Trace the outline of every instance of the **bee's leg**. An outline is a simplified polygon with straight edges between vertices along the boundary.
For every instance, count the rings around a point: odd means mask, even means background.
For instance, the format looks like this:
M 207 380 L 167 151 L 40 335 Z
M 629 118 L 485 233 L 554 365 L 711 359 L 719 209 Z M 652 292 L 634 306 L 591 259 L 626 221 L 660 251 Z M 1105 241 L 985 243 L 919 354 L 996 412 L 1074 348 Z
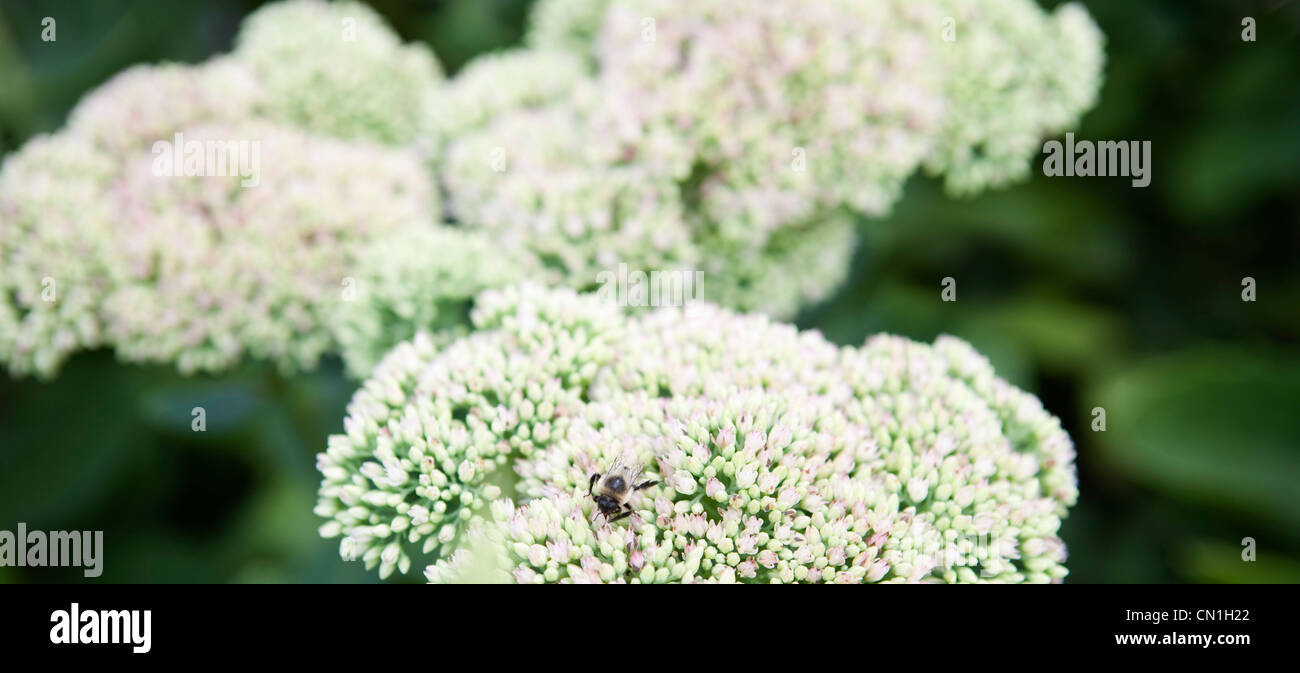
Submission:
M 591 476 L 589 482 L 589 495 L 591 495 L 596 480 L 600 477 L 600 473 L 596 473 Z
M 661 482 L 655 480 L 647 481 L 635 486 L 633 490 L 641 490 L 655 485 Z
M 627 511 L 622 513 L 617 516 L 607 519 L 611 523 L 618 521 L 629 516 L 634 512 L 631 511 Z

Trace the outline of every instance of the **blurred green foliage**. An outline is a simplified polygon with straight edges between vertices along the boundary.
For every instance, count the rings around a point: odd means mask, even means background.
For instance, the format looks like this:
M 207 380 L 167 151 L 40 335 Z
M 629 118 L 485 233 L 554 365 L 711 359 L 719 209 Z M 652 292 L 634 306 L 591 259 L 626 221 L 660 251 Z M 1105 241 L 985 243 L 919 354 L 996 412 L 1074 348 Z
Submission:
M 870 333 L 886 331 L 926 340 L 945 332 L 969 339 L 1009 381 L 1037 393 L 1077 440 L 1082 498 L 1064 526 L 1073 582 L 1300 582 L 1300 171 L 1300 8 L 1293 3 L 1156 0 L 1139 2 L 1085 2 L 1107 36 L 1106 86 L 1075 137 L 1153 141 L 1152 186 L 1135 190 L 1126 178 L 1043 178 L 962 201 L 947 198 L 934 180 L 915 178 L 891 218 L 863 222 L 852 279 L 837 297 L 804 313 L 798 322 L 841 343 L 859 343 Z M 107 548 L 103 581 L 373 581 L 373 575 L 338 559 L 336 545 L 316 537 L 314 455 L 340 427 L 352 385 L 332 359 L 318 372 L 287 379 L 258 362 L 221 377 L 183 378 L 167 368 L 118 366 L 104 351 L 77 356 L 53 383 L 0 379 L 0 528 L 103 529 Z M 130 64 L 166 60 L 197 61 L 228 48 L 240 19 L 256 1 L 0 2 L 0 151 L 10 151 L 34 134 L 56 129 L 79 96 Z M 374 1 L 405 39 L 427 41 L 451 73 L 479 53 L 518 43 L 529 4 L 523 0 Z M 79 581 L 76 570 L 4 568 L 0 581 Z M 58 17 L 58 42 L 39 41 L 43 16 Z M 190 432 L 191 408 L 206 408 L 208 431 Z M 1258 281 L 1258 302 L 1241 302 L 1241 279 Z M 1241 41 L 1243 16 L 1257 19 L 1257 42 Z M 957 302 L 940 301 L 942 278 L 957 280 Z M 1242 562 L 1242 538 L 1256 539 L 1258 561 Z M 1091 430 L 1095 406 L 1106 409 L 1106 431 Z

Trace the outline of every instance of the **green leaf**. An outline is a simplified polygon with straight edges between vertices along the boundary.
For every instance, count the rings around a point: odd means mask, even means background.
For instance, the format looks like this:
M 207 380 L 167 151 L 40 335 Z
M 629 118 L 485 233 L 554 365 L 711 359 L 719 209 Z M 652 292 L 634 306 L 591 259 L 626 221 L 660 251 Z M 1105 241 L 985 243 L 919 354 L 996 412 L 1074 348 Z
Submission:
M 0 510 L 10 524 L 21 520 L 34 526 L 90 507 L 112 482 L 113 476 L 127 461 L 126 455 L 139 445 L 131 440 L 139 430 L 134 409 L 135 384 L 128 369 L 118 366 L 106 352 L 96 352 L 72 359 L 55 382 L 43 383 L 31 380 L 0 382 L 0 478 Z
M 1257 549 L 1255 561 L 1247 561 L 1242 558 L 1243 548 L 1240 544 L 1200 539 L 1185 542 L 1180 549 L 1178 568 L 1189 581 L 1200 583 L 1238 584 L 1245 583 L 1268 584 L 1300 584 L 1300 561 L 1277 553 Z
M 1080 402 L 1087 411 L 1097 406 L 1106 408 L 1107 430 L 1093 435 L 1108 468 L 1183 502 L 1255 518 L 1262 524 L 1293 537 L 1300 526 L 1300 414 L 1296 414 L 1296 400 L 1300 399 L 1300 359 L 1263 348 L 1219 347 L 1190 350 L 1149 361 L 1113 374 Z

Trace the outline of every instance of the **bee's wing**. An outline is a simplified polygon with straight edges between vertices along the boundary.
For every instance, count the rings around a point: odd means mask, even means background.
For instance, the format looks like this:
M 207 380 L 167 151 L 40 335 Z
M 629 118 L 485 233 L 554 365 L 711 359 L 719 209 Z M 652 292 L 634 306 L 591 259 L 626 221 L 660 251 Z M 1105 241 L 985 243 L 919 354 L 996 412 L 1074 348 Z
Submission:
M 607 472 L 606 477 L 621 476 L 627 484 L 633 485 L 642 472 L 642 466 L 631 447 L 625 447 L 614 460 Z

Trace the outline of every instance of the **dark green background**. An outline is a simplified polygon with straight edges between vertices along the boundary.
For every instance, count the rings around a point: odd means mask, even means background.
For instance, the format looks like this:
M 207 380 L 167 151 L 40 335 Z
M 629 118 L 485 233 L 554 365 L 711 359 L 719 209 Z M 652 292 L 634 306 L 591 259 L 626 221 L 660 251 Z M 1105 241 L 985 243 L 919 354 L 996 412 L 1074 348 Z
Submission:
M 926 341 L 943 332 L 962 336 L 988 355 L 1002 376 L 1035 393 L 1062 419 L 1078 445 L 1081 499 L 1064 526 L 1072 582 L 1300 582 L 1300 177 L 1300 9 L 1292 2 L 1086 2 L 1107 37 L 1106 81 L 1098 105 L 1075 132 L 1080 139 L 1151 140 L 1153 147 L 1152 183 L 1136 190 L 1126 178 L 1042 178 L 970 199 L 950 200 L 931 178 L 915 177 L 892 218 L 862 222 L 863 239 L 849 284 L 832 301 L 807 311 L 798 322 L 846 345 L 883 330 Z M 164 367 L 120 366 L 104 351 L 79 354 L 51 384 L 0 377 L 0 528 L 105 530 L 105 581 L 374 581 L 373 575 L 338 559 L 335 544 L 316 537 L 314 455 L 340 426 L 352 387 L 334 359 L 315 373 L 286 379 L 257 362 L 222 377 L 183 378 Z M 229 49 L 240 18 L 259 3 L 194 1 L 0 2 L 0 152 L 10 152 L 33 134 L 56 130 L 80 96 L 131 64 L 167 60 L 195 62 Z M 521 0 L 373 2 L 405 39 L 428 42 L 450 72 L 476 54 L 519 43 L 529 3 Z M 0 568 L 0 581 L 77 581 L 76 570 Z M 191 433 L 189 409 L 207 408 L 208 432 Z M 957 279 L 958 302 L 940 302 L 940 279 Z M 39 41 L 43 16 L 57 17 L 57 42 Z M 1258 302 L 1241 302 L 1242 277 L 1257 279 Z M 1257 42 L 1241 41 L 1242 16 L 1257 18 Z M 1258 561 L 1241 561 L 1241 539 L 1257 540 Z M 1091 409 L 1106 408 L 1108 430 L 1091 431 Z

